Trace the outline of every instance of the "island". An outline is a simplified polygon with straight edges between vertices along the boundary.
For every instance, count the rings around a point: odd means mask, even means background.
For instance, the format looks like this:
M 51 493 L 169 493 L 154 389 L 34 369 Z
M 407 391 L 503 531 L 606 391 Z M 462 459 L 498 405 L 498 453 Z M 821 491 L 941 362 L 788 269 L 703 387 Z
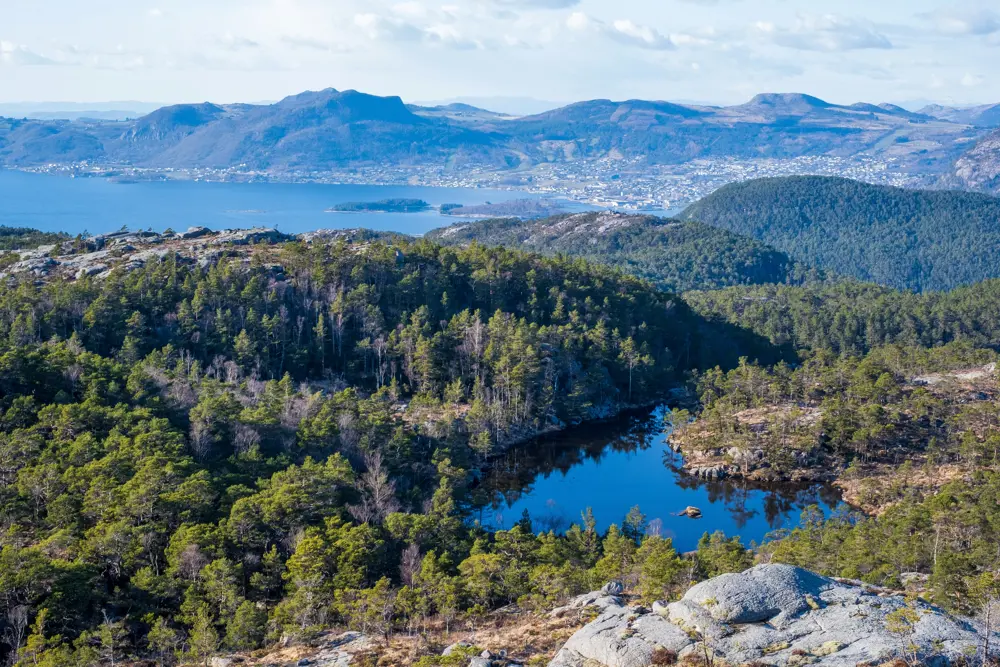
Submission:
M 369 202 L 348 202 L 335 205 L 327 210 L 327 212 L 344 213 L 366 213 L 373 212 L 396 213 L 410 213 L 426 211 L 431 207 L 427 202 L 419 199 L 398 198 Z
M 518 218 L 538 218 L 549 217 L 565 212 L 556 201 L 545 199 L 518 199 L 504 202 L 465 206 L 450 204 L 442 205 L 440 210 L 443 215 L 478 218 L 497 218 L 501 217 Z

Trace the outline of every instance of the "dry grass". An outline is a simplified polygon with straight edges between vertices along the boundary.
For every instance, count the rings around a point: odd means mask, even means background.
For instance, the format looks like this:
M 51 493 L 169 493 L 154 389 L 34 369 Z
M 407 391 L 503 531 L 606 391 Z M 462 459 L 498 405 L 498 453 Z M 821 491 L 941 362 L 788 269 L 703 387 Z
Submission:
M 586 623 L 587 619 L 581 614 L 568 614 L 560 619 L 531 614 L 497 615 L 477 628 L 463 628 L 446 633 L 443 624 L 436 623 L 429 625 L 426 632 L 410 636 L 403 634 L 395 635 L 386 642 L 381 641 L 355 657 L 355 662 L 368 667 L 409 667 L 425 656 L 438 656 L 448 646 L 457 642 L 466 642 L 479 648 L 497 653 L 506 650 L 509 659 L 522 664 L 547 664 L 571 636 Z M 317 647 L 300 645 L 239 656 L 246 667 L 261 667 L 272 664 L 294 664 L 304 658 L 310 658 L 320 651 Z

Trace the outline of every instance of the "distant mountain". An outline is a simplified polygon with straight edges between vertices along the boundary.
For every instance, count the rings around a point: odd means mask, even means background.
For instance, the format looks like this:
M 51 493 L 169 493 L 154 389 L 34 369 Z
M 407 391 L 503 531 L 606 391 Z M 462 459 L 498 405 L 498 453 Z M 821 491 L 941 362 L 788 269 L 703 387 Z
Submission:
M 529 97 L 489 96 L 478 97 L 474 96 L 464 96 L 445 100 L 416 102 L 417 105 L 428 107 L 449 106 L 453 104 L 461 104 L 492 111 L 504 115 L 520 116 L 536 114 L 563 106 L 565 103 L 537 99 Z
M 64 102 L 26 102 L 0 103 L 0 117 L 41 119 L 46 120 L 76 120 L 83 119 L 122 120 L 139 117 L 159 109 L 162 105 L 136 101 L 111 101 L 92 103 Z
M 988 104 L 971 107 L 951 107 L 936 105 L 930 105 L 920 110 L 922 114 L 946 120 L 950 122 L 966 124 L 979 127 L 990 128 L 1000 127 L 1000 104 Z
M 129 122 L 13 120 L 0 121 L 0 166 L 29 166 L 85 160 L 157 168 L 232 167 L 290 173 L 320 171 L 377 164 L 436 166 L 455 170 L 467 165 L 490 169 L 519 169 L 549 162 L 570 162 L 583 158 L 641 158 L 653 164 L 677 164 L 700 158 L 791 158 L 803 156 L 867 156 L 891 159 L 902 172 L 937 175 L 950 174 L 955 162 L 986 130 L 904 110 L 892 105 L 836 105 L 802 94 L 763 94 L 744 104 L 730 107 L 701 106 L 642 100 L 591 100 L 523 117 L 508 116 L 464 103 L 430 106 L 405 105 L 400 98 L 329 89 L 304 93 L 267 105 L 186 104 L 166 107 Z
M 754 180 L 726 186 L 682 212 L 682 219 L 698 221 L 759 240 L 789 254 L 794 259 L 840 274 L 889 286 L 919 291 L 948 289 L 1000 276 L 1000 198 L 969 192 L 908 190 L 867 184 L 839 178 L 795 177 Z
M 445 105 L 428 107 L 415 105 L 407 105 L 408 109 L 417 115 L 425 118 L 446 120 L 466 124 L 488 123 L 512 119 L 512 116 L 487 110 L 466 104 L 454 103 Z
M 501 246 L 551 255 L 564 254 L 614 266 L 626 272 L 651 281 L 667 291 L 681 292 L 693 289 L 714 289 L 731 285 L 798 282 L 809 273 L 783 253 L 751 239 L 693 222 L 684 222 L 643 215 L 628 215 L 606 212 L 579 213 L 526 222 L 515 219 L 495 219 L 459 224 L 430 232 L 426 237 L 438 243 L 463 245 L 474 242 L 489 246 Z
M 490 162 L 493 141 L 489 136 L 446 120 L 417 116 L 397 97 L 377 97 L 353 91 L 340 92 L 332 89 L 293 96 L 271 105 L 238 105 L 190 104 L 165 107 L 131 123 L 45 123 L 38 121 L 9 121 L 0 124 L 0 161 L 10 165 L 26 165 L 78 160 L 105 161 L 151 167 L 245 167 L 255 169 L 288 170 L 322 170 L 354 164 L 389 161 L 403 165 L 417 161 L 454 159 L 466 152 L 480 161 Z

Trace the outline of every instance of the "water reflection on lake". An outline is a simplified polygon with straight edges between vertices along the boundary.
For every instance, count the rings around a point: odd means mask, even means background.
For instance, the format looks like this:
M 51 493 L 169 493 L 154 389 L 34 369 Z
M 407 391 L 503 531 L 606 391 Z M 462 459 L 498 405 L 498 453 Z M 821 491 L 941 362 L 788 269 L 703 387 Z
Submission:
M 666 442 L 665 409 L 661 408 L 600 425 L 589 425 L 515 448 L 496 463 L 476 491 L 477 516 L 484 525 L 496 528 L 513 526 L 528 509 L 536 530 L 564 530 L 579 519 L 585 508 L 592 508 L 600 530 L 621 521 L 631 507 L 638 505 L 649 520 L 662 522 L 662 534 L 673 538 L 676 547 L 681 551 L 693 550 L 704 531 L 722 530 L 729 535 L 740 535 L 745 543 L 762 540 L 772 530 L 795 527 L 804 508 L 815 504 L 828 514 L 842 504 L 838 490 L 826 485 L 808 486 L 779 485 L 772 488 L 755 487 L 740 481 L 707 482 L 679 474 L 680 457 L 672 452 Z M 703 518 L 694 520 L 674 515 L 689 505 L 702 509 Z

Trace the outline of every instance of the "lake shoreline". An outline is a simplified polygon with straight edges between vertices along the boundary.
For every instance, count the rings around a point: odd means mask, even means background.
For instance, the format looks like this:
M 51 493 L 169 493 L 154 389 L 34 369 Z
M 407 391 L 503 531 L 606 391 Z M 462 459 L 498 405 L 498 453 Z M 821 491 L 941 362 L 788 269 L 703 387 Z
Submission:
M 581 523 L 580 513 L 592 506 L 601 532 L 611 523 L 619 523 L 631 507 L 637 506 L 685 551 L 693 549 L 703 533 L 718 530 L 759 543 L 774 531 L 799 526 L 800 514 L 810 505 L 818 505 L 827 516 L 839 507 L 848 508 L 840 490 L 828 484 L 763 483 L 734 479 L 711 480 L 689 475 L 683 468 L 683 458 L 668 446 L 664 418 L 669 407 L 660 402 L 653 407 L 624 409 L 618 415 L 594 420 L 520 441 L 481 466 L 471 487 L 469 518 L 492 528 L 510 527 L 528 509 L 536 531 L 565 531 L 571 523 Z M 704 511 L 701 520 L 675 516 L 688 505 Z

